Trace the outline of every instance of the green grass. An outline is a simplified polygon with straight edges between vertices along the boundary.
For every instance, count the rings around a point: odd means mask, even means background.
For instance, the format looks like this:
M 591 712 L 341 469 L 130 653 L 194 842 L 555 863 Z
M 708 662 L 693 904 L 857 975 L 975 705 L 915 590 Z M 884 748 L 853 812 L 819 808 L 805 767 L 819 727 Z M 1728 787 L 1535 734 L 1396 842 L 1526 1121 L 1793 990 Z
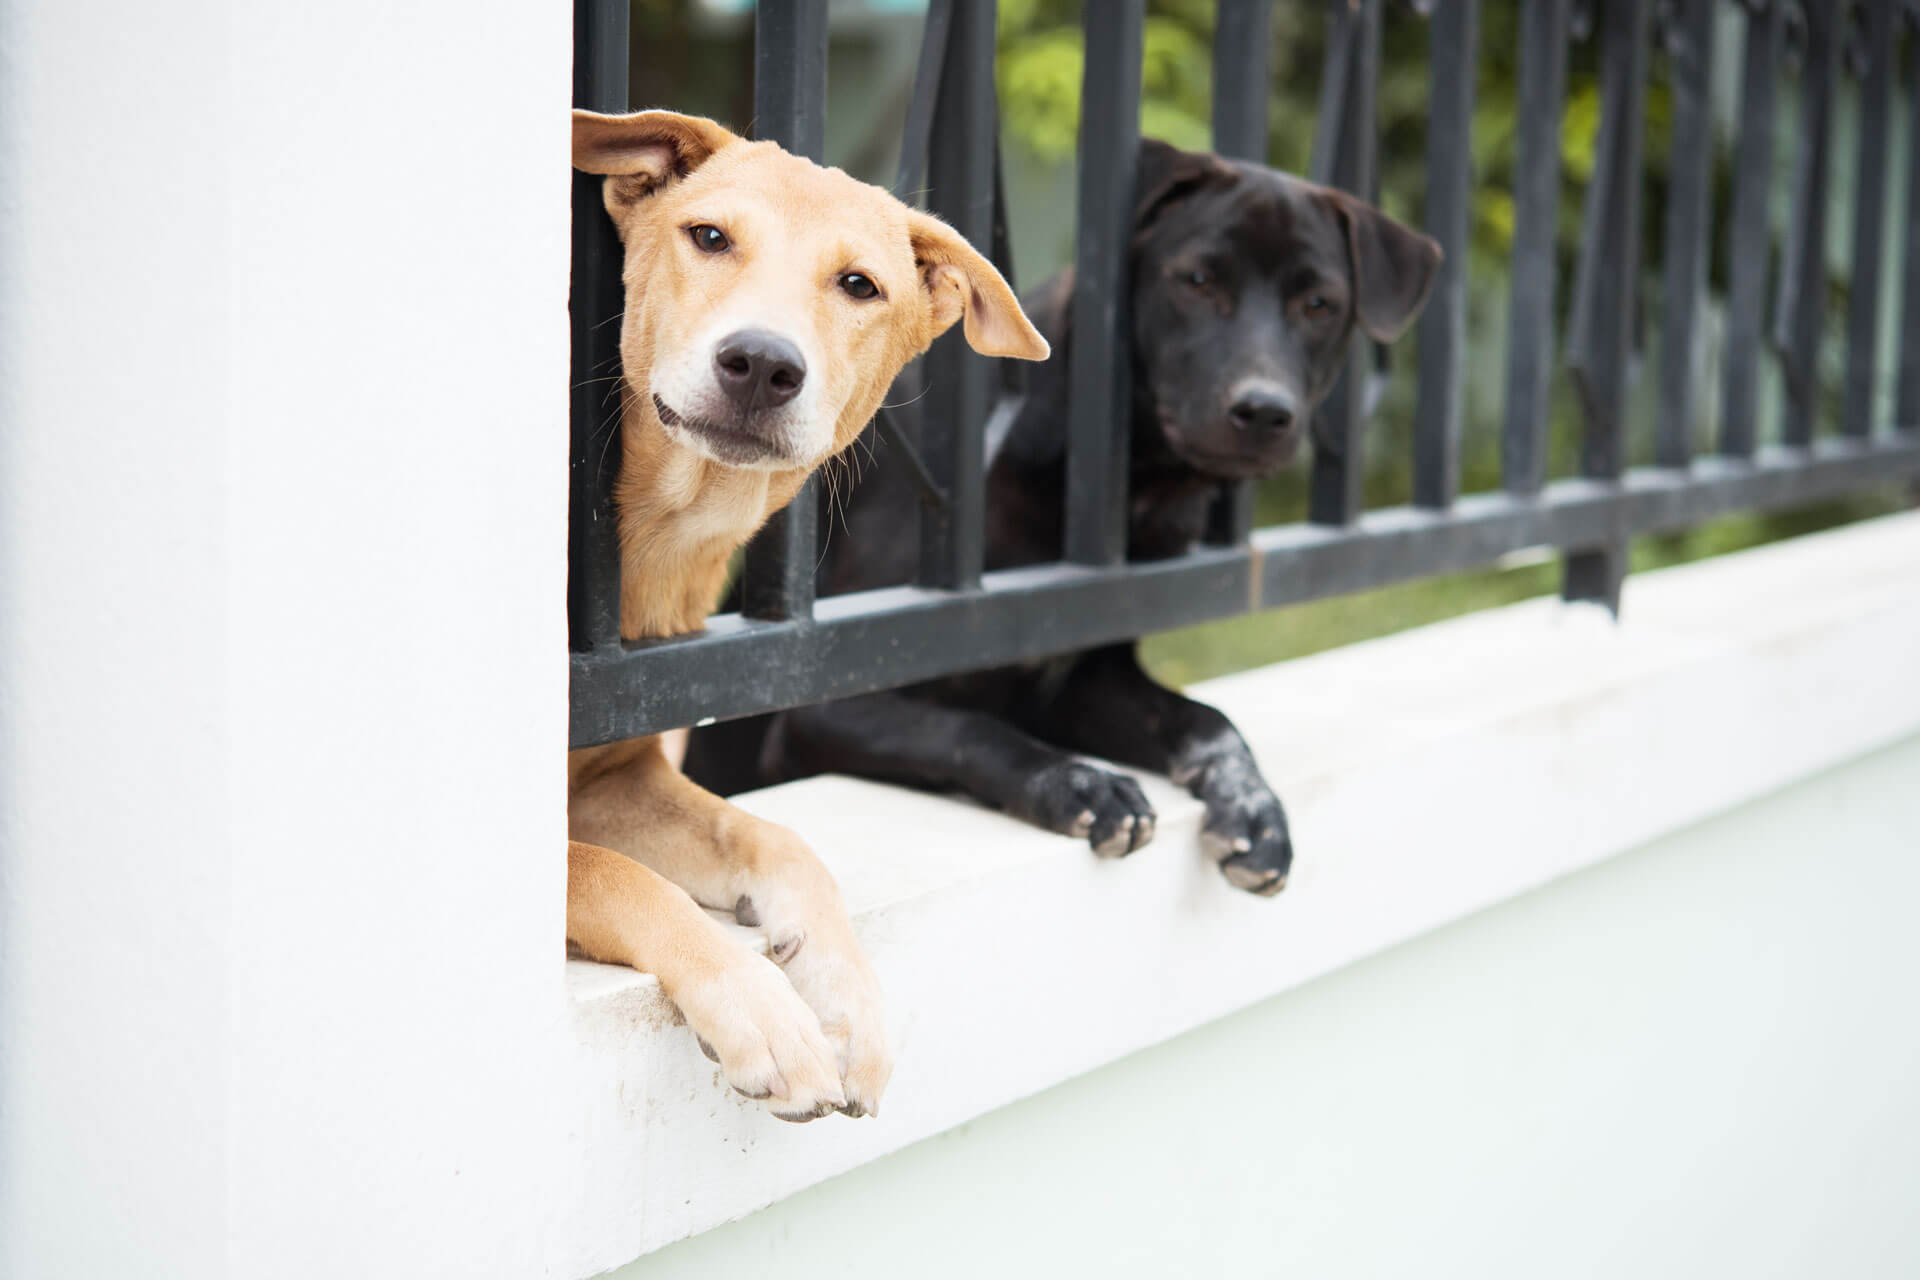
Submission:
M 1557 558 L 1503 569 L 1496 568 L 1412 582 L 1241 616 L 1148 637 L 1142 648 L 1144 663 L 1158 678 L 1176 686 L 1305 655 L 1480 610 L 1557 592 L 1561 581 Z M 1782 513 L 1733 515 L 1678 534 L 1642 537 L 1631 545 L 1631 568 L 1635 573 L 1703 559 L 1908 508 L 1912 500 L 1897 492 L 1859 496 Z

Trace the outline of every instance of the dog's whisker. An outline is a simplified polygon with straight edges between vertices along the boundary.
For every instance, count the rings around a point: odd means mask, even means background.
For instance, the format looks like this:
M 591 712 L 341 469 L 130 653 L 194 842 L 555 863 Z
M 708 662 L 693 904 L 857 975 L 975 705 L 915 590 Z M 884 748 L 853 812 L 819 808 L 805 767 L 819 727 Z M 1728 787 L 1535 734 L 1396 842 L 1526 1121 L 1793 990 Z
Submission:
M 930 385 L 921 390 L 918 394 L 904 401 L 892 403 L 883 403 L 879 408 L 884 409 L 905 408 L 917 403 L 928 395 L 932 389 Z

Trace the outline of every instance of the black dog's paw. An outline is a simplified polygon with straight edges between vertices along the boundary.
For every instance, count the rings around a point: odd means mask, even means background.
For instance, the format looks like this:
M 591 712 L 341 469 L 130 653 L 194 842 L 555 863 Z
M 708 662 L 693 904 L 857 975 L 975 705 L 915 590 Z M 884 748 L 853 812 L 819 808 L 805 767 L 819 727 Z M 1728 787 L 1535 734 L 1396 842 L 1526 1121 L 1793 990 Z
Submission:
M 1042 768 L 1025 782 L 1025 818 L 1049 830 L 1076 838 L 1085 837 L 1097 856 L 1119 857 L 1145 846 L 1154 834 L 1156 814 L 1139 786 L 1132 778 L 1076 761 L 1065 761 Z
M 1277 798 L 1268 793 L 1221 802 L 1209 802 L 1201 838 L 1203 846 L 1233 886 L 1264 896 L 1273 896 L 1285 888 L 1292 859 L 1292 848 L 1284 812 Z

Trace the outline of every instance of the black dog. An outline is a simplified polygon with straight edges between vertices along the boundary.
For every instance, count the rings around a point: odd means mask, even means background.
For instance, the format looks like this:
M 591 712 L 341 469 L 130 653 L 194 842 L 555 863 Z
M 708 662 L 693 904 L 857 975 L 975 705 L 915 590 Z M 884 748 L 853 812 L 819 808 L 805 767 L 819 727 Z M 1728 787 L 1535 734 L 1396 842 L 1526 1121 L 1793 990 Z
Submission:
M 1128 555 L 1135 560 L 1180 555 L 1199 539 L 1221 480 L 1269 474 L 1296 455 L 1312 412 L 1332 389 L 1355 329 L 1382 343 L 1398 338 L 1421 309 L 1441 259 L 1437 244 L 1351 197 L 1273 170 L 1143 140 L 1130 256 L 1133 370 Z M 1160 686 L 1143 671 L 1129 643 L 699 730 L 685 762 L 689 775 L 722 794 L 823 772 L 844 772 L 933 789 L 954 789 L 1052 831 L 1087 839 L 1099 855 L 1123 855 L 1150 840 L 1156 816 L 1131 778 L 1086 764 L 1069 752 L 1094 755 L 1167 775 L 1205 802 L 1204 840 L 1233 885 L 1266 895 L 1283 888 L 1292 857 L 1286 818 L 1238 732 L 1220 712 Z M 1060 559 L 1063 543 L 1068 315 L 1072 284 L 1067 272 L 1026 298 L 1027 311 L 1055 347 L 1003 441 L 991 442 L 986 501 L 989 570 Z M 908 582 L 914 568 L 916 498 L 875 440 L 877 469 L 852 492 L 820 586 L 829 593 Z

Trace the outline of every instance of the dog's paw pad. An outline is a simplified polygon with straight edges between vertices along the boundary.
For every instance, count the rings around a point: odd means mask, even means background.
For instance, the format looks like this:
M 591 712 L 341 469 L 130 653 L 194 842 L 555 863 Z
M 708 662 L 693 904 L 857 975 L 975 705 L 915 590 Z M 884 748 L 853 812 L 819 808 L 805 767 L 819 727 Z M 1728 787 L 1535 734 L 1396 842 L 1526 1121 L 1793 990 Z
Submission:
M 1221 865 L 1222 872 L 1228 881 L 1236 887 L 1261 896 L 1274 896 L 1283 890 L 1287 881 L 1287 872 L 1271 867 L 1260 866 L 1250 862 L 1242 854 L 1224 860 Z
M 1133 837 L 1136 826 L 1136 817 L 1132 814 L 1123 814 L 1106 837 L 1093 845 L 1094 852 L 1100 857 L 1115 857 L 1123 855 L 1131 851 L 1133 847 Z
M 1247 802 L 1210 806 L 1201 840 L 1205 853 L 1219 865 L 1224 877 L 1237 888 L 1263 896 L 1274 896 L 1285 887 L 1292 862 L 1293 852 L 1283 811 L 1277 799 L 1269 794 L 1251 797 Z

